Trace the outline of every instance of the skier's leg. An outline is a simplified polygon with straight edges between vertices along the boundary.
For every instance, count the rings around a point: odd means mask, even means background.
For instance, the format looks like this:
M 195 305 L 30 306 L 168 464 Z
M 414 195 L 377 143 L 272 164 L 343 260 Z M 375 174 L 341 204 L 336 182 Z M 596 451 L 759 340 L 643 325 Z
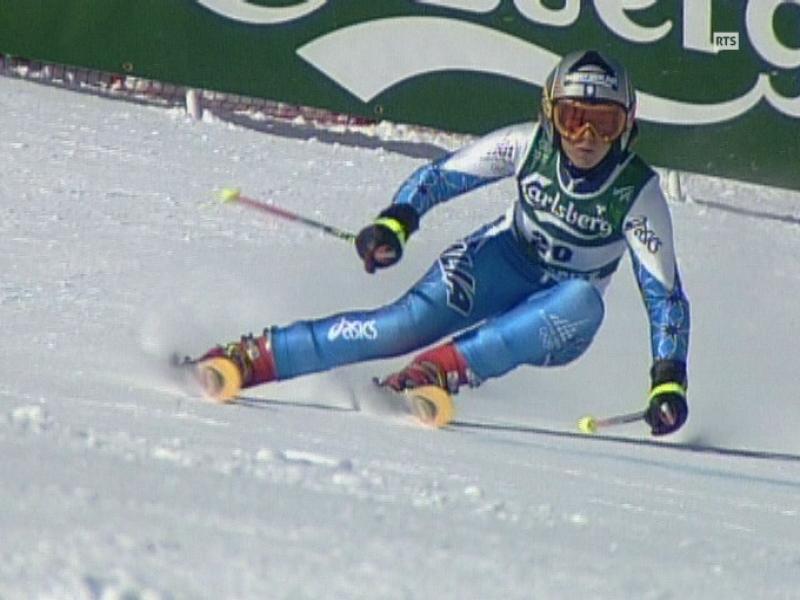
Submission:
M 545 366 L 564 365 L 578 358 L 589 346 L 603 319 L 604 307 L 601 296 L 591 283 L 581 280 L 568 280 L 533 295 L 507 312 L 456 338 L 455 346 L 479 381 L 500 376 L 522 364 Z
M 300 321 L 288 326 L 271 329 L 272 349 L 279 379 L 286 379 L 307 373 L 316 372 L 351 363 L 400 355 L 420 349 L 446 336 L 476 324 L 491 315 L 506 311 L 540 288 L 541 273 L 522 257 L 504 218 L 484 227 L 468 238 L 448 248 L 420 281 L 396 302 L 374 310 L 351 311 L 316 320 Z
M 357 362 L 400 355 L 420 349 L 446 336 L 474 325 L 491 316 L 507 311 L 541 288 L 543 274 L 521 250 L 509 227 L 510 221 L 507 216 L 485 226 L 466 239 L 454 244 L 444 252 L 422 279 L 397 301 L 378 309 L 344 312 L 320 319 L 299 321 L 284 327 L 267 328 L 259 337 L 249 336 L 237 342 L 213 349 L 206 356 L 223 354 L 235 359 L 243 374 L 243 388 L 278 379 L 282 380 Z
M 563 365 L 580 356 L 588 347 L 602 320 L 604 308 L 600 295 L 592 285 L 582 279 L 562 283 L 535 293 L 503 314 L 491 318 L 480 326 L 457 337 L 454 341 L 439 345 L 418 355 L 403 369 L 386 377 L 382 383 L 397 390 L 425 385 L 435 385 L 455 393 L 462 384 L 478 385 L 485 379 L 502 375 L 520 364 L 547 365 Z
M 341 365 L 404 354 L 431 343 L 445 335 L 469 325 L 468 321 L 453 317 L 439 301 L 439 278 L 434 266 L 424 278 L 397 301 L 376 309 L 345 312 L 314 320 L 304 320 L 271 330 L 272 346 L 280 379 L 286 379 L 309 373 L 324 371 Z

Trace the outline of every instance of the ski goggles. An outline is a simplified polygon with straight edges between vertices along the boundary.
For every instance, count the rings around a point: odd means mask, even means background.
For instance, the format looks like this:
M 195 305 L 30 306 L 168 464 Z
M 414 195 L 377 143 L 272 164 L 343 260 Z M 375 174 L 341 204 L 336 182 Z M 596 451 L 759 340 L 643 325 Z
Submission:
M 558 99 L 553 109 L 553 122 L 559 134 L 570 141 L 574 142 L 581 138 L 590 129 L 595 136 L 610 144 L 624 132 L 627 122 L 627 113 L 623 107 L 614 103 L 593 103 L 570 99 Z

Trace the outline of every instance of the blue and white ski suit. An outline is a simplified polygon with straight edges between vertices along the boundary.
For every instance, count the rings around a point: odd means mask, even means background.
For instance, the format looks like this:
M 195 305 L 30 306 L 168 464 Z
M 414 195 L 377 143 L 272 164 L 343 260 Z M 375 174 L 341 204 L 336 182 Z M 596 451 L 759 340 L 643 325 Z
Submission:
M 587 350 L 604 316 L 602 294 L 627 247 L 650 322 L 652 358 L 686 362 L 689 336 L 689 304 L 682 290 L 675 259 L 670 215 L 655 172 L 633 153 L 622 151 L 602 174 L 586 181 L 569 177 L 562 155 L 536 123 L 523 123 L 493 132 L 460 150 L 417 170 L 398 190 L 392 203 L 411 205 L 420 217 L 435 205 L 503 178 L 516 177 L 519 194 L 507 214 L 448 247 L 417 284 L 395 302 L 373 310 L 347 312 L 272 328 L 270 337 L 280 380 L 347 364 L 410 353 L 456 333 L 455 344 L 468 363 L 474 383 L 501 375 L 522 364 L 542 366 L 565 365 Z

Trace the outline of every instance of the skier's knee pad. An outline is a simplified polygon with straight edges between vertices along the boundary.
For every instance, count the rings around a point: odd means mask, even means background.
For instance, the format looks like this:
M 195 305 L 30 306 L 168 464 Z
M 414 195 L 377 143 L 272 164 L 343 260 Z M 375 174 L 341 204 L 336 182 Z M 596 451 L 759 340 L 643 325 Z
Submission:
M 597 289 L 587 281 L 576 279 L 559 283 L 552 292 L 543 308 L 544 326 L 539 332 L 543 342 L 547 350 L 547 365 L 566 365 L 581 356 L 589 347 L 602 322 L 604 315 L 604 303 Z

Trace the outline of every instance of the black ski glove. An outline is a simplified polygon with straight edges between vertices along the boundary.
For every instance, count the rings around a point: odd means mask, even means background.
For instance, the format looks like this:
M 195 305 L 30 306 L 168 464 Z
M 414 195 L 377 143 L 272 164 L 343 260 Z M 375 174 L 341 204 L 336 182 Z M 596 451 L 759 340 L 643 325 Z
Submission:
M 686 365 L 682 361 L 660 360 L 655 363 L 651 370 L 652 385 L 649 397 L 649 405 L 644 419 L 651 427 L 652 436 L 660 436 L 670 434 L 676 431 L 686 422 L 688 415 L 688 405 L 686 399 Z
M 363 261 L 365 269 L 368 273 L 372 273 L 378 268 L 385 268 L 396 264 L 402 256 L 403 247 L 407 239 L 418 227 L 419 217 L 413 207 L 409 205 L 393 205 L 380 213 L 374 223 L 363 228 L 359 233 L 356 239 L 356 250 Z

